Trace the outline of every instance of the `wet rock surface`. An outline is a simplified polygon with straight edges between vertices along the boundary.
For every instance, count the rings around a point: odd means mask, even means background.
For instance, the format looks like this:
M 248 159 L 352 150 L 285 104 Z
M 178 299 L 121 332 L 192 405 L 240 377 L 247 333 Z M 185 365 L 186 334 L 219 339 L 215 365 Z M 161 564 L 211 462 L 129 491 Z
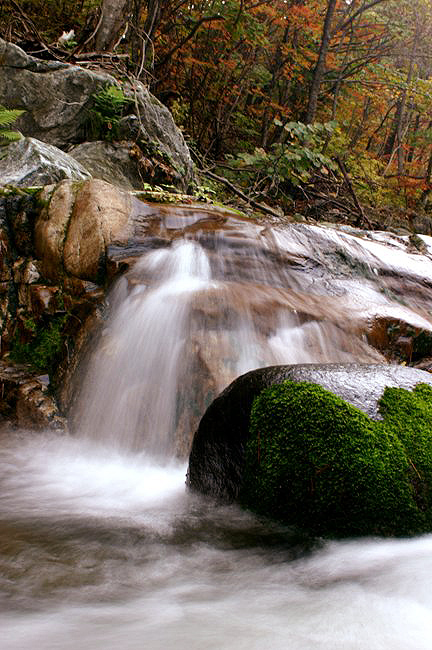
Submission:
M 68 324 L 61 322 L 60 333 L 68 336 L 60 375 L 70 381 L 65 365 L 76 364 L 72 352 L 73 342 L 113 281 L 127 271 L 124 281 L 129 295 L 147 291 L 150 283 L 157 285 L 162 277 L 155 273 L 151 260 L 165 251 L 175 251 L 182 242 L 195 242 L 207 258 L 211 279 L 192 294 L 184 348 L 183 377 L 177 398 L 175 434 L 177 454 L 187 458 L 195 429 L 207 405 L 234 379 L 249 369 L 283 363 L 306 363 L 348 362 L 379 363 L 387 359 L 419 364 L 430 357 L 432 295 L 432 243 L 424 236 L 426 252 L 412 252 L 408 239 L 382 233 L 291 224 L 284 227 L 248 220 L 222 208 L 197 204 L 169 205 L 153 204 L 140 200 L 140 194 L 123 191 L 99 179 L 76 183 L 66 179 L 37 193 L 18 190 L 0 197 L 2 250 L 1 286 L 2 350 L 7 351 L 14 339 L 26 345 L 35 339 L 33 327 L 40 331 L 67 316 Z M 66 406 L 73 401 L 73 389 L 61 388 Z M 239 339 L 247 352 L 239 354 Z
M 69 178 L 77 181 L 91 178 L 91 174 L 78 162 L 73 158 L 56 147 L 42 142 L 33 138 L 28 137 L 12 143 L 3 148 L 0 158 L 0 185 L 11 185 L 15 187 L 22 187 L 41 186 L 55 183 L 65 178 Z
M 390 386 L 411 389 L 420 382 L 432 385 L 432 377 L 429 373 L 413 368 L 393 365 L 371 364 L 308 364 L 302 365 L 276 366 L 254 370 L 240 377 L 224 390 L 211 404 L 204 415 L 195 434 L 190 455 L 187 482 L 190 488 L 209 495 L 234 501 L 238 496 L 242 484 L 245 445 L 249 436 L 249 419 L 253 401 L 265 388 L 288 379 L 295 382 L 306 381 L 318 384 L 355 406 L 374 419 L 378 417 L 377 403 L 386 386 Z

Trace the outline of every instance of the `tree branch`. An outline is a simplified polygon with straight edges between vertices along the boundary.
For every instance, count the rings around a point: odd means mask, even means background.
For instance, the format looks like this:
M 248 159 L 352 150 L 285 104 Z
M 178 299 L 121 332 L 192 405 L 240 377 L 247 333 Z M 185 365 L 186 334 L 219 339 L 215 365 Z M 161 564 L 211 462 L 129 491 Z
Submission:
M 167 62 L 168 62 L 175 52 L 183 47 L 194 35 L 201 25 L 207 22 L 225 20 L 224 17 L 219 14 L 215 15 L 201 18 L 194 26 L 187 36 L 169 51 L 162 60 L 155 64 L 155 68 L 161 67 Z

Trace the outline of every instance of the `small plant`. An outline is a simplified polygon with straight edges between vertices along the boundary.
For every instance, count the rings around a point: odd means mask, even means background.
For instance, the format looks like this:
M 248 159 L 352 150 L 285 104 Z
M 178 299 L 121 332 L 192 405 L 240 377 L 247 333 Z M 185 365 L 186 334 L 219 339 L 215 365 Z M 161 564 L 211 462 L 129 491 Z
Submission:
M 335 123 L 331 122 L 323 124 L 318 123 L 307 125 L 300 122 L 290 122 L 284 125 L 278 120 L 274 120 L 275 125 L 281 129 L 281 135 L 278 142 L 274 143 L 268 151 L 261 148 L 256 148 L 253 153 L 238 153 L 236 157 L 227 156 L 231 165 L 237 168 L 240 173 L 244 171 L 255 175 L 255 186 L 265 186 L 269 181 L 273 189 L 277 188 L 283 183 L 289 181 L 293 186 L 308 181 L 313 171 L 323 166 L 335 170 L 335 165 L 331 158 L 321 152 L 327 138 L 332 136 L 336 127 Z
M 17 131 L 13 131 L 6 128 L 10 126 L 26 111 L 18 109 L 8 109 L 0 104 L 0 144 L 6 144 L 6 143 L 18 140 L 21 138 L 21 134 Z
M 92 97 L 93 105 L 89 112 L 87 127 L 89 137 L 94 140 L 99 139 L 110 141 L 117 140 L 120 120 L 123 116 L 126 108 L 132 100 L 126 97 L 121 87 L 114 85 L 109 85 Z

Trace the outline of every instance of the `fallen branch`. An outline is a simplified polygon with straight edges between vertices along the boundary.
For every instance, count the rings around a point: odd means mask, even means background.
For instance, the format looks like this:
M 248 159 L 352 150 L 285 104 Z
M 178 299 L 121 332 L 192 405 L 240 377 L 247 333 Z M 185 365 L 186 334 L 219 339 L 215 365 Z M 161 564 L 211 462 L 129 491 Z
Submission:
M 209 178 L 221 183 L 227 187 L 231 192 L 238 196 L 253 207 L 265 213 L 275 217 L 280 218 L 281 216 L 280 214 L 270 208 L 255 201 L 251 199 L 238 188 L 229 181 L 223 177 L 217 175 L 212 172 L 208 171 L 204 171 L 200 173 L 202 173 Z
M 33 32 L 36 37 L 39 44 L 42 48 L 51 54 L 54 59 L 62 61 L 63 59 L 57 56 L 53 49 L 48 45 L 45 42 L 40 33 L 33 22 L 27 14 L 23 10 L 18 3 L 14 0 L 10 0 L 12 5 L 19 13 L 26 26 Z

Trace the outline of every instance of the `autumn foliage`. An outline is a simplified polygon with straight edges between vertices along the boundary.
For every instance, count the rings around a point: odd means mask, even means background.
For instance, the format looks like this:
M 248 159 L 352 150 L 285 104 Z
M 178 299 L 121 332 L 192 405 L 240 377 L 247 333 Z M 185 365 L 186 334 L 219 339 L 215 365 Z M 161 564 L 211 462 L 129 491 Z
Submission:
M 287 178 L 278 176 L 278 187 L 290 194 L 292 182 L 305 171 L 305 159 L 311 158 L 307 172 L 327 166 L 327 161 L 342 158 L 360 199 L 372 205 L 381 203 L 397 207 L 427 209 L 432 180 L 431 58 L 428 52 L 432 34 L 432 3 L 428 0 L 350 0 L 201 0 L 124 0 L 124 25 L 112 53 L 121 56 L 121 73 L 139 76 L 170 109 L 186 136 L 199 165 L 209 166 L 245 187 L 264 177 L 263 165 L 281 150 L 287 159 L 288 132 L 301 158 L 298 171 L 291 164 Z M 68 60 L 89 50 L 105 0 L 51 1 L 31 0 L 0 0 L 0 22 L 3 36 L 24 44 L 29 50 L 38 37 L 53 47 L 63 30 L 75 29 L 76 37 Z M 291 137 L 294 130 L 299 135 L 303 122 L 324 125 L 325 137 L 317 138 L 314 129 L 301 140 Z M 311 112 L 311 97 L 317 91 L 316 105 Z M 258 164 L 258 176 L 252 177 L 254 161 Z

